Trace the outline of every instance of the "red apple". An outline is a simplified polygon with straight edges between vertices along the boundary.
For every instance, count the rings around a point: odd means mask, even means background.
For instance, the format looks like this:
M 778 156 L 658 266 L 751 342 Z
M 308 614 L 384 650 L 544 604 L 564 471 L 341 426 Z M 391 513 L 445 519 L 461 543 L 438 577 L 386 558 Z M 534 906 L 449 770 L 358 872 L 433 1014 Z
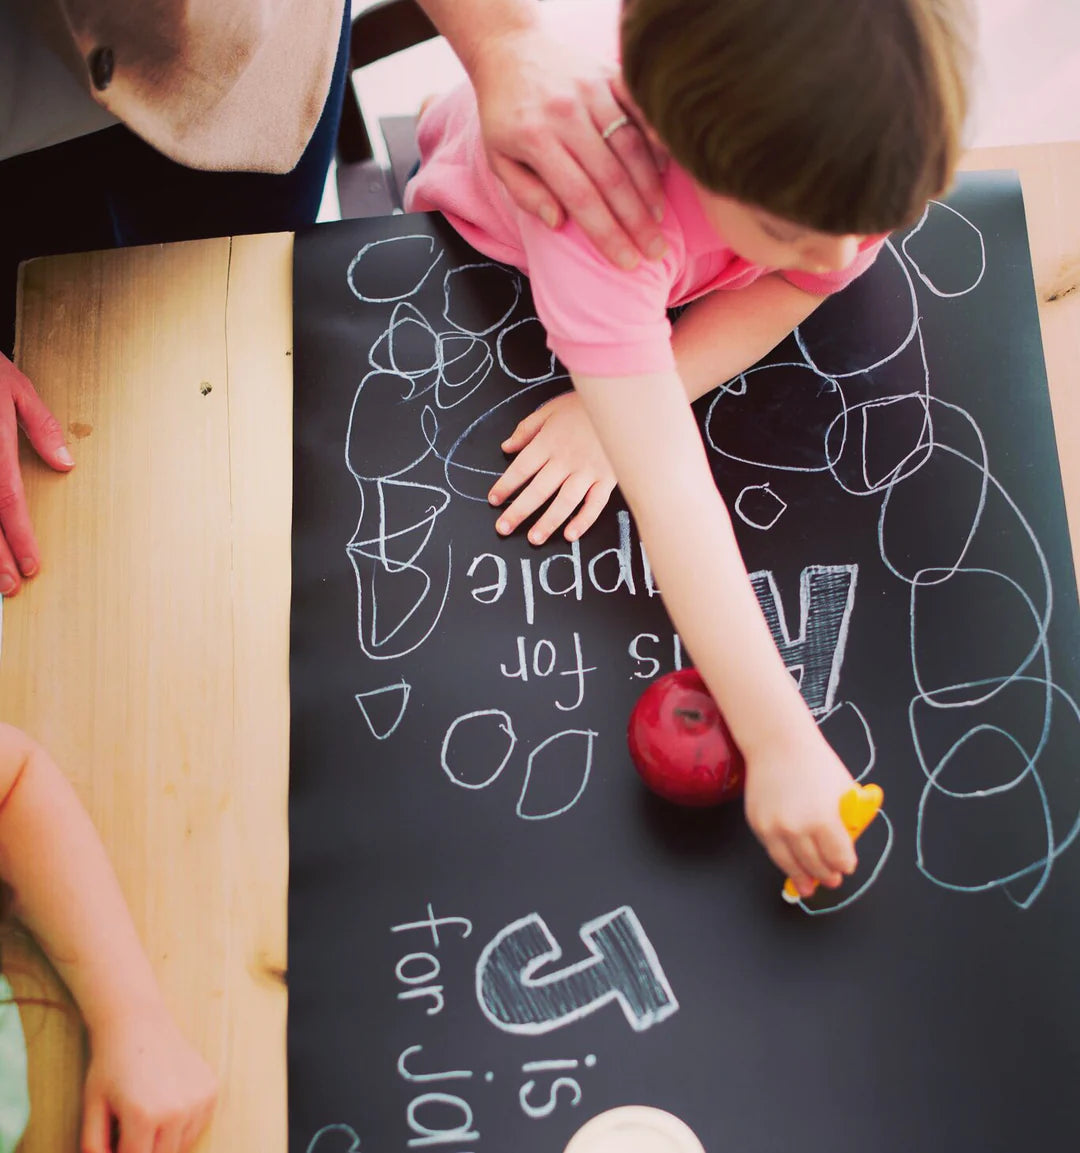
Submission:
M 646 689 L 632 711 L 628 727 L 629 750 L 638 773 L 652 791 L 670 801 L 689 806 L 711 806 L 742 795 L 746 765 L 719 710 L 696 669 L 687 668 L 661 676 Z

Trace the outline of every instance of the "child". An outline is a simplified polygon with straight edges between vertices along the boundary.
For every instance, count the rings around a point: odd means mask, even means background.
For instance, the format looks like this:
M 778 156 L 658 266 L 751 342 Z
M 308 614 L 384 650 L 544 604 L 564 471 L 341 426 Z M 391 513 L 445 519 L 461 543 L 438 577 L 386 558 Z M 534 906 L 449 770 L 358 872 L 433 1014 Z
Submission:
M 208 1121 L 216 1095 L 215 1078 L 207 1065 L 182 1037 L 168 1013 L 100 840 L 70 785 L 44 751 L 18 729 L 0 723 L 0 877 L 14 891 L 14 910 L 37 938 L 78 1003 L 89 1031 L 90 1063 L 85 1085 L 81 1149 L 88 1153 L 112 1153 L 112 1128 L 118 1128 L 122 1153 L 183 1152 L 191 1148 Z M 16 1067 L 0 1067 L 0 1082 L 24 1072 Z M 0 1117 L 0 1142 L 18 1143 L 18 1133 L 5 1132 Z M 0 1099 L 11 1100 L 11 1085 L 0 1088 Z M 7 1038 L 10 1047 L 12 1019 L 7 1017 Z
M 570 223 L 553 232 L 515 208 L 486 164 L 470 90 L 460 88 L 427 107 L 418 129 L 422 166 L 405 193 L 408 210 L 439 209 L 476 249 L 526 270 L 549 345 L 569 370 L 575 388 L 525 419 L 501 447 L 518 455 L 489 493 L 493 506 L 518 493 L 496 524 L 506 534 L 550 500 L 528 537 L 539 544 L 565 521 L 568 540 L 592 525 L 617 481 L 634 515 L 670 615 L 746 756 L 746 817 L 774 862 L 806 896 L 816 881 L 835 888 L 857 865 L 853 846 L 840 821 L 837 803 L 853 779 L 818 730 L 774 644 L 752 590 L 689 403 L 753 364 L 810 314 L 826 295 L 844 287 L 871 265 L 887 232 L 913 220 L 952 177 L 966 105 L 962 0 L 625 0 L 621 15 L 621 72 L 651 140 L 672 157 L 664 177 L 666 255 L 628 270 L 608 265 Z M 616 153 L 626 116 L 601 127 Z M 666 309 L 699 298 L 671 332 Z

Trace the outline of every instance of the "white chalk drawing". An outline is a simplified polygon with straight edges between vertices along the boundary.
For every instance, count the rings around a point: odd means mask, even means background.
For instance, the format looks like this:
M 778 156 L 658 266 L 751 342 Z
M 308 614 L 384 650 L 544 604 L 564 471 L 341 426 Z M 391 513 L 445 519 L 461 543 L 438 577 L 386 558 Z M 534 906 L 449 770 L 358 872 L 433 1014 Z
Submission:
M 750 485 L 743 488 L 738 495 L 734 503 L 734 511 L 745 524 L 765 532 L 774 527 L 789 506 L 767 483 L 762 485 Z M 753 510 L 748 511 L 747 506 L 749 500 Z
M 465 789 L 476 790 L 486 788 L 498 779 L 509 760 L 517 742 L 511 718 L 504 710 L 494 708 L 474 711 L 457 717 L 447 729 L 441 748 L 440 761 L 443 771 L 453 783 Z M 477 782 L 465 778 L 465 768 L 457 768 L 452 764 L 451 745 L 458 727 L 466 722 L 474 722 L 486 717 L 492 718 L 494 728 L 506 736 L 507 744 L 496 766 L 487 770 L 487 775 Z M 471 769 L 472 758 L 467 756 L 462 758 Z
M 386 740 L 395 733 L 405 714 L 411 690 L 411 686 L 402 677 L 401 681 L 353 695 L 373 736 L 379 740 Z M 372 706 L 382 713 L 385 700 L 395 694 L 398 696 L 396 710 L 390 705 L 392 721 L 386 725 L 386 716 L 380 716 L 377 722 Z
M 786 622 L 778 587 L 771 571 L 751 572 L 750 580 L 763 611 L 772 636 L 789 670 L 798 676 L 800 690 L 812 714 L 818 716 L 832 708 L 839 681 L 854 602 L 857 573 L 857 565 L 809 566 L 801 573 L 799 632 L 793 637 Z
M 570 729 L 552 734 L 533 748 L 529 755 L 522 789 L 515 808 L 516 815 L 524 820 L 535 821 L 548 819 L 562 815 L 574 806 L 584 793 L 590 777 L 595 739 L 598 734 L 593 730 Z M 560 778 L 569 778 L 571 786 L 577 778 L 577 788 L 563 804 L 555 808 L 530 812 L 526 810 L 526 802 L 534 776 L 539 770 L 546 776 L 558 774 Z M 573 737 L 584 738 L 584 756 L 577 757 L 567 753 L 563 743 L 553 750 L 549 747 Z M 543 753 L 539 765 L 536 759 Z
M 346 279 L 349 288 L 360 301 L 366 303 L 390 303 L 409 298 L 418 292 L 431 272 L 443 257 L 443 250 L 437 249 L 435 239 L 422 233 L 381 239 L 365 244 L 353 258 L 348 267 Z M 406 271 L 415 265 L 412 252 L 413 248 L 426 249 L 427 266 L 417 280 L 411 276 L 407 284 L 398 286 L 398 290 L 388 295 L 376 295 L 364 285 L 365 275 L 371 267 L 370 277 L 372 285 L 378 285 L 377 291 L 385 293 L 387 282 L 394 283 L 393 270 Z
M 361 1147 L 360 1139 L 353 1129 L 347 1124 L 340 1123 L 325 1126 L 316 1132 L 309 1143 L 306 1153 L 360 1153 Z M 335 1140 L 334 1134 L 339 1138 Z M 347 1145 L 342 1142 L 348 1141 Z
M 978 287 L 984 277 L 986 269 L 986 250 L 982 232 L 961 214 L 947 204 L 932 199 L 927 205 L 916 225 L 904 238 L 901 244 L 902 252 L 914 269 L 921 282 L 935 295 L 942 298 L 953 298 L 965 295 Z M 942 212 L 948 213 L 971 232 L 979 250 L 978 270 L 969 284 L 955 291 L 947 291 L 939 288 L 921 267 L 909 248 L 911 243 L 922 230 L 931 214 Z
M 446 271 L 443 281 L 443 318 L 454 330 L 476 337 L 485 337 L 499 330 L 509 319 L 520 300 L 522 288 L 520 275 L 509 267 L 495 262 L 487 261 L 457 266 Z M 496 319 L 480 327 L 473 321 L 468 321 L 460 314 L 461 302 L 470 300 L 472 294 L 468 291 L 454 292 L 458 278 L 470 281 L 470 287 L 480 279 L 484 280 L 482 296 L 486 299 L 495 299 L 502 290 L 510 300 Z
M 921 779 L 914 852 L 927 880 L 957 893 L 997 890 L 1025 909 L 1043 892 L 1058 858 L 1080 835 L 1080 811 L 1056 789 L 1043 755 L 1055 733 L 1080 727 L 1080 708 L 1052 676 L 1048 637 L 1054 596 L 1048 565 L 1036 533 L 994 472 L 983 434 L 971 414 L 934 396 L 916 289 L 946 299 L 975 292 L 988 274 L 983 233 L 958 210 L 935 200 L 898 245 L 888 240 L 874 271 L 897 302 L 882 323 L 837 342 L 827 302 L 793 334 L 800 359 L 750 368 L 715 391 L 703 426 L 708 449 L 763 474 L 739 492 L 733 511 L 747 526 L 767 532 L 792 513 L 774 485 L 784 473 L 821 474 L 850 496 L 878 500 L 877 547 L 886 571 L 910 588 L 910 659 L 915 688 L 908 724 Z M 494 429 L 506 424 L 507 406 L 544 399 L 561 377 L 531 318 L 513 319 L 524 291 L 520 274 L 489 261 L 443 271 L 441 313 L 428 316 L 414 298 L 444 257 L 433 238 L 418 235 L 373 242 L 358 251 L 346 271 L 349 289 L 361 301 L 394 304 L 385 329 L 372 346 L 350 410 L 344 457 L 360 494 L 360 517 L 346 550 L 357 580 L 357 640 L 372 660 L 396 660 L 414 653 L 433 635 L 446 608 L 453 570 L 452 545 L 441 516 L 453 497 L 482 502 L 501 468 L 487 447 Z M 789 630 L 777 584 L 769 572 L 751 576 L 773 635 L 822 729 L 852 741 L 850 770 L 861 779 L 871 771 L 876 757 L 872 733 L 855 701 L 837 699 L 857 577 L 855 566 L 809 567 L 801 576 L 798 632 Z M 1032 859 L 973 878 L 953 876 L 936 863 L 931 826 L 941 803 L 1034 797 L 1043 848 Z M 943 677 L 926 668 L 923 638 L 940 589 L 959 594 L 974 581 L 994 581 L 1011 614 L 1027 625 L 1022 652 L 1002 654 L 999 667 Z M 550 819 L 574 808 L 588 784 L 595 734 L 585 727 L 553 734 L 530 751 L 516 810 L 522 820 Z M 492 708 L 458 717 L 445 734 L 439 763 L 447 777 L 462 788 L 481 789 L 493 783 L 511 762 L 518 741 L 508 714 Z M 585 753 L 558 805 L 534 806 L 545 750 L 576 736 Z M 409 696 L 403 681 L 356 695 L 372 734 L 384 740 L 398 727 Z M 1035 738 L 1009 732 L 991 712 L 1019 686 L 1042 695 L 1041 729 Z M 989 739 L 1018 760 L 1009 780 L 970 785 L 972 751 Z M 609 591 L 598 578 L 597 556 L 586 566 L 590 585 L 600 591 L 637 592 L 623 513 Z M 935 272 L 929 236 L 944 226 L 970 231 L 969 260 Z M 474 764 L 454 736 L 486 722 L 502 733 L 488 764 Z M 947 492 L 960 531 L 911 539 L 911 525 L 932 520 L 938 494 Z M 548 588 L 550 559 L 541 562 L 541 591 L 581 596 L 586 570 L 579 551 L 562 561 L 569 584 Z M 883 813 L 883 847 L 863 885 L 839 904 L 806 912 L 834 912 L 858 899 L 877 880 L 893 847 L 893 825 Z M 979 540 L 988 533 L 988 509 L 997 535 L 1007 530 L 1016 549 L 993 570 L 986 567 Z M 767 437 L 753 428 L 762 395 L 776 401 L 792 435 Z M 494 559 L 497 582 L 471 592 L 481 604 L 499 598 L 513 576 L 499 557 Z M 521 589 L 530 626 L 536 609 L 533 561 L 521 560 Z M 377 722 L 369 711 L 381 692 L 402 698 L 397 720 Z M 927 736 L 929 720 L 956 719 L 957 729 L 940 749 Z M 493 403 L 480 390 L 498 367 L 512 389 Z M 408 256 L 392 293 L 383 286 L 397 252 Z M 389 408 L 401 416 L 393 438 L 383 435 L 378 416 Z M 578 659 L 579 697 L 587 667 Z M 656 594 L 643 553 L 649 596 Z
M 562 958 L 562 950 L 539 913 L 532 913 L 504 927 L 485 947 L 476 964 L 476 997 L 484 1016 L 499 1029 L 515 1035 L 542 1035 L 582 1019 L 611 1003 L 617 1003 L 633 1031 L 641 1032 L 665 1020 L 678 1010 L 678 1003 L 652 945 L 634 911 L 626 905 L 583 924 L 578 932 L 589 953 L 585 959 L 542 975 L 537 974 Z
M 892 576 L 910 587 L 910 657 L 916 692 L 909 706 L 909 725 L 917 762 L 924 779 L 916 821 L 916 864 L 930 882 L 957 893 L 1001 890 L 1016 906 L 1027 909 L 1046 887 L 1056 861 L 1080 835 L 1080 815 L 1074 802 L 1055 802 L 1041 759 L 1055 729 L 1080 734 L 1080 708 L 1052 677 L 1048 638 L 1054 592 L 1042 545 L 1025 516 L 993 472 L 985 439 L 972 414 L 932 395 L 930 371 L 915 290 L 905 259 L 932 294 L 947 298 L 974 292 L 986 274 L 986 249 L 981 231 L 954 208 L 934 202 L 901 244 L 902 255 L 888 242 L 886 274 L 899 277 L 900 297 L 911 298 L 910 321 L 902 316 L 897 346 L 868 351 L 860 363 L 833 364 L 827 340 L 809 337 L 806 324 L 794 334 L 804 362 L 760 366 L 734 379 L 712 399 L 706 422 L 706 441 L 715 452 L 769 472 L 828 472 L 841 490 L 859 497 L 881 496 L 877 535 L 879 556 Z M 1012 594 L 1016 620 L 1031 622 L 1022 653 L 1000 655 L 1010 667 L 932 685 L 923 666 L 920 625 L 935 590 L 948 583 L 959 590 L 975 579 L 994 581 Z M 1035 800 L 1020 813 L 1041 823 L 1043 850 L 1028 862 L 973 880 L 947 877 L 933 864 L 927 817 L 943 799 L 973 801 L 1013 794 Z M 817 460 L 808 452 L 805 462 L 773 458 L 775 449 L 749 457 L 724 411 L 749 392 L 781 381 L 780 372 L 807 368 L 820 378 L 825 403 L 837 405 L 818 446 Z M 945 289 L 919 265 L 916 241 L 930 214 L 944 211 L 972 233 L 973 264 L 961 289 Z M 1036 738 L 1025 740 L 984 716 L 1002 693 L 1019 684 L 1043 695 L 1042 724 Z M 985 782 L 993 767 L 966 765 L 983 771 L 983 784 L 951 788 L 952 773 L 985 737 L 999 741 L 1017 757 L 1016 771 L 1004 781 Z M 970 563 L 989 507 L 994 506 L 994 533 L 1007 532 L 1016 549 L 1004 562 L 1037 574 L 1035 592 L 1013 575 Z M 952 541 L 911 539 L 909 525 L 931 520 L 940 493 L 950 493 L 950 514 L 962 520 Z M 865 882 L 838 904 L 803 906 L 809 914 L 835 912 L 859 899 L 874 884 L 893 848 L 894 832 L 887 813 L 883 813 L 884 845 Z M 931 752 L 924 731 L 932 718 L 953 715 L 960 731 L 942 752 Z M 826 685 L 823 727 L 845 707 L 854 708 L 866 734 L 868 760 L 857 775 L 864 777 L 874 762 L 874 742 L 864 718 L 852 701 L 836 706 Z M 892 442 L 906 438 L 906 449 L 892 459 L 881 459 L 877 428 L 887 428 Z M 919 387 L 890 394 L 882 369 L 919 381 Z M 769 620 L 781 649 L 789 640 L 780 617 Z M 999 621 L 988 621 L 983 644 L 1003 633 Z

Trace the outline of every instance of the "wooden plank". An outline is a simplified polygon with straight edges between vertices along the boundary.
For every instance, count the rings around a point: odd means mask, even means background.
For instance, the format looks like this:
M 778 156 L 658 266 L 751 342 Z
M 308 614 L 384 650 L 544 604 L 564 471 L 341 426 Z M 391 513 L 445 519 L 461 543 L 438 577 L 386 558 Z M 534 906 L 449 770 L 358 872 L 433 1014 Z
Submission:
M 1075 386 L 1076 365 L 1080 362 L 1080 141 L 1061 144 L 980 149 L 964 157 L 964 169 L 1018 169 L 1023 187 L 1040 322 L 1066 502 L 1071 531 L 1074 565 L 1080 572 L 1080 391 Z
M 78 465 L 69 478 L 57 477 L 24 456 L 28 494 L 44 557 L 43 574 L 7 605 L 0 691 L 5 717 L 42 739 L 72 778 L 104 839 L 168 1001 L 188 1035 L 220 1073 L 224 1090 L 207 1150 L 285 1149 L 284 987 L 276 976 L 284 969 L 287 760 L 287 650 L 291 395 L 291 235 L 233 242 L 229 239 L 37 261 L 23 269 L 19 361 L 71 435 Z M 34 1117 L 24 1153 L 74 1149 L 82 1067 L 78 1044 L 67 1019 L 50 1027 L 50 1043 L 34 1043 Z M 40 982 L 40 964 L 23 980 Z

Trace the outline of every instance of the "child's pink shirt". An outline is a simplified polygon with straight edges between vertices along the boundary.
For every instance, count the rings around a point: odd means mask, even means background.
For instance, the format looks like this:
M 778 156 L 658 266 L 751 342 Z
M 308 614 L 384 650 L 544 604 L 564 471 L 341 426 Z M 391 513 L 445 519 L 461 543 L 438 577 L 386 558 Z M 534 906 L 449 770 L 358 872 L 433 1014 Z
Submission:
M 885 238 L 866 238 L 852 264 L 841 271 L 819 275 L 773 269 L 749 263 L 734 252 L 708 223 L 689 175 L 672 162 L 664 176 L 665 214 L 661 225 L 668 249 L 659 261 L 641 260 L 633 271 L 611 265 L 572 222 L 552 232 L 535 217 L 517 208 L 486 161 L 473 89 L 466 83 L 431 104 L 417 129 L 422 166 L 405 190 L 406 211 L 441 210 L 459 233 L 483 254 L 522 269 L 529 277 L 537 314 L 547 332 L 548 346 L 572 373 L 609 377 L 672 370 L 676 367 L 667 310 L 718 289 L 740 289 L 777 270 L 796 287 L 821 296 L 843 289 L 873 263 Z

